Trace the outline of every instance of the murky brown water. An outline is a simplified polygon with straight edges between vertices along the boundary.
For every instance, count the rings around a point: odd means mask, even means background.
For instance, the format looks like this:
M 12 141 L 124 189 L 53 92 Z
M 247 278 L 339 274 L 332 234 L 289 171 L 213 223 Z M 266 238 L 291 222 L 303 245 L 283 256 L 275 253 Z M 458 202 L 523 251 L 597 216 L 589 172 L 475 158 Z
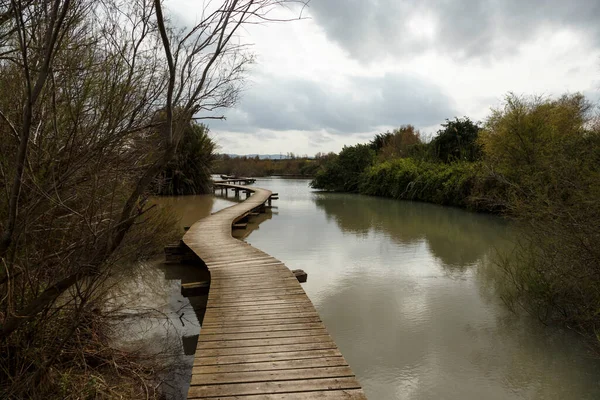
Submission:
M 279 193 L 278 208 L 244 240 L 285 262 L 291 269 L 300 268 L 308 272 L 308 282 L 303 285 L 332 335 L 371 399 L 600 399 L 600 362 L 589 357 L 583 343 L 570 332 L 544 327 L 528 317 L 511 314 L 499 299 L 503 278 L 490 259 L 496 251 L 507 251 L 516 232 L 502 219 L 433 205 L 351 195 L 323 193 L 311 191 L 306 180 L 262 179 L 255 184 Z M 228 204 L 221 200 L 214 204 L 208 196 L 160 200 L 185 216 L 182 225 L 190 225 L 192 220 Z
M 165 371 L 159 371 L 159 378 L 165 380 L 161 387 L 168 399 L 185 399 L 189 385 L 194 353 L 200 328 L 198 312 L 205 304 L 206 297 L 194 297 L 186 298 L 181 295 L 181 283 L 202 281 L 208 278 L 202 270 L 189 265 L 165 264 L 162 256 L 156 259 L 143 262 L 131 271 L 115 278 L 117 282 L 112 291 L 115 301 L 110 303 L 110 307 L 117 307 L 119 313 L 128 317 L 119 319 L 115 327 L 116 336 L 113 344 L 128 350 L 139 351 L 165 367 Z M 234 199 L 226 200 L 208 196 L 165 197 L 155 198 L 153 202 L 174 212 L 179 219 L 180 227 L 190 226 L 196 221 L 218 210 L 232 205 Z

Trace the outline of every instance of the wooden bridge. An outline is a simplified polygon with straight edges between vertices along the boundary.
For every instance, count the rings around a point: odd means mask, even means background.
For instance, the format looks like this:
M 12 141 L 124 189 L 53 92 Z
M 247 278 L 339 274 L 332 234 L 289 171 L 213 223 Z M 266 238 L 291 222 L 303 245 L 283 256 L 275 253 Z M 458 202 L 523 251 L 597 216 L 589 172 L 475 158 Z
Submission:
M 193 399 L 215 398 L 222 399 L 273 400 L 278 399 L 366 399 L 364 393 L 350 368 L 322 323 L 314 307 L 294 275 L 282 262 L 246 243 L 231 237 L 232 225 L 251 214 L 263 211 L 272 198 L 272 192 L 258 188 L 225 184 L 229 189 L 248 190 L 252 195 L 242 202 L 218 212 L 195 223 L 184 235 L 183 242 L 208 266 L 211 276 L 207 307 L 198 341 L 188 398 Z
M 220 180 L 213 181 L 216 183 L 219 184 L 250 184 L 255 183 L 256 179 L 255 178 L 239 177 L 235 177 L 231 176 L 229 177 L 223 178 Z

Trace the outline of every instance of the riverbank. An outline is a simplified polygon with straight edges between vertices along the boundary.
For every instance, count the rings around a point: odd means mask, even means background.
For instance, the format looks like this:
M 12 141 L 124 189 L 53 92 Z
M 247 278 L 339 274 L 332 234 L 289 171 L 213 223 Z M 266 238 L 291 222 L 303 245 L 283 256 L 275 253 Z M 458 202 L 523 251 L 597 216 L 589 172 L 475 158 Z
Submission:
M 370 143 L 346 147 L 322 166 L 311 184 L 313 188 L 342 192 L 356 193 L 456 206 L 476 211 L 501 214 L 521 222 L 525 228 L 519 238 L 519 245 L 511 256 L 498 261 L 502 270 L 512 282 L 512 291 L 506 293 L 505 301 L 513 308 L 523 308 L 545 322 L 567 326 L 588 337 L 600 353 L 600 341 L 596 334 L 600 326 L 600 315 L 594 311 L 600 308 L 600 254 L 594 250 L 600 236 L 600 123 L 592 112 L 593 108 L 582 95 L 575 94 L 555 99 L 523 98 L 509 95 L 503 108 L 494 110 L 482 127 L 466 118 L 448 121 L 430 142 L 423 142 L 414 127 L 406 126 L 389 133 L 377 135 Z

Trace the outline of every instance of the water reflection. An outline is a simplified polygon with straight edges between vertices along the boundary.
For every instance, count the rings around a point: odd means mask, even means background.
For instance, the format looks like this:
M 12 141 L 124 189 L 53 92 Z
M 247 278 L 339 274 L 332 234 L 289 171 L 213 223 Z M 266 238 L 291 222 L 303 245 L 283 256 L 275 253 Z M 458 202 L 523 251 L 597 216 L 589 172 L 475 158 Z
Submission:
M 467 212 L 463 210 L 424 203 L 400 201 L 363 196 L 328 193 L 316 193 L 314 199 L 317 206 L 324 211 L 328 218 L 333 219 L 343 231 L 363 235 L 373 231 L 391 239 L 400 245 L 414 245 L 426 240 L 428 248 L 446 267 L 457 270 L 462 270 L 478 262 L 490 249 L 490 245 L 506 238 L 509 226 L 499 218 Z
M 371 399 L 600 399 L 600 363 L 587 357 L 586 349 L 579 338 L 567 332 L 543 327 L 537 321 L 510 313 L 501 302 L 498 291 L 502 286 L 504 277 L 493 262 L 494 253 L 509 251 L 518 231 L 500 218 L 426 204 L 350 195 L 310 192 L 305 181 L 259 180 L 256 185 L 280 193 L 279 214 L 245 240 L 284 261 L 291 268 L 301 268 L 308 272 L 308 281 L 304 286 L 331 334 L 349 362 Z
M 173 212 L 179 219 L 181 228 L 190 226 L 197 221 L 223 208 L 231 206 L 233 202 L 239 201 L 239 199 L 232 196 L 228 198 L 218 197 L 210 195 L 189 195 L 191 196 L 167 197 L 156 197 L 152 199 L 152 202 Z
M 165 366 L 165 370 L 160 372 L 159 378 L 164 380 L 162 387 L 164 395 L 169 399 L 185 399 L 189 385 L 192 365 L 202 318 L 204 313 L 207 296 L 197 296 L 186 298 L 181 295 L 181 283 L 204 281 L 210 279 L 207 271 L 193 265 L 173 264 L 164 264 L 164 257 L 154 260 L 144 262 L 114 278 L 111 306 L 113 310 L 123 316 L 115 326 L 115 345 L 151 356 Z M 207 195 L 200 196 L 162 197 L 153 199 L 154 203 L 171 211 L 179 218 L 179 224 L 183 234 L 183 228 L 214 212 L 231 205 L 235 198 L 225 199 Z
M 181 274 L 176 274 L 171 265 L 165 265 L 161 259 L 141 263 L 138 267 L 123 273 L 115 278 L 116 283 L 111 291 L 112 299 L 110 305 L 113 315 L 118 314 L 123 316 L 114 327 L 115 332 L 114 345 L 149 356 L 165 369 L 158 371 L 158 378 L 164 380 L 162 390 L 168 399 L 184 399 L 187 391 L 193 359 L 190 354 L 189 348 L 199 333 L 200 324 L 192 302 L 180 295 L 180 284 L 181 280 L 196 281 L 201 277 L 197 270 L 188 267 L 183 279 Z

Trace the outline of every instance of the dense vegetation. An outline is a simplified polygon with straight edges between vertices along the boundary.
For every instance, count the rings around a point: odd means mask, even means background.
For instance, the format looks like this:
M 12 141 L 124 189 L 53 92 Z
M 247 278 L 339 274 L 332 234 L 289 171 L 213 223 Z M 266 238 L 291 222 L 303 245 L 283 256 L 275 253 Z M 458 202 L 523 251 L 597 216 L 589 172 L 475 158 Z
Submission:
M 313 159 L 306 156 L 300 157 L 291 154 L 281 159 L 260 159 L 258 156 L 252 157 L 243 156 L 239 157 L 232 157 L 225 154 L 217 156 L 214 163 L 213 172 L 217 174 L 258 177 L 278 175 L 282 176 L 313 177 L 319 169 L 332 155 L 317 154 Z
M 481 166 L 477 165 L 480 153 L 477 139 L 480 127 L 466 118 L 446 122 L 431 143 L 424 143 L 419 132 L 411 124 L 392 131 L 376 135 L 370 143 L 346 147 L 337 156 L 333 156 L 318 172 L 311 184 L 314 188 L 336 191 L 343 191 L 405 199 L 426 201 L 446 205 L 485 208 L 471 198 L 472 190 L 477 182 L 476 175 Z
M 205 194 L 211 192 L 211 173 L 216 156 L 215 151 L 216 145 L 209 135 L 209 128 L 205 125 L 191 122 L 185 129 L 179 145 L 174 157 L 158 175 L 153 186 L 155 193 L 159 195 L 178 195 Z
M 597 244 L 600 238 L 600 127 L 592 106 L 582 95 L 576 94 L 553 99 L 508 96 L 503 107 L 493 111 L 483 124 L 476 124 L 466 118 L 447 121 L 435 137 L 428 143 L 422 141 L 418 132 L 408 125 L 395 131 L 377 135 L 370 144 L 346 147 L 322 167 L 311 184 L 315 188 L 338 191 L 344 191 L 457 206 L 482 211 L 501 213 L 522 223 L 523 234 L 514 253 L 498 262 L 513 284 L 503 296 L 510 305 L 526 309 L 546 322 L 559 322 L 591 337 L 596 337 L 600 324 L 600 259 Z

